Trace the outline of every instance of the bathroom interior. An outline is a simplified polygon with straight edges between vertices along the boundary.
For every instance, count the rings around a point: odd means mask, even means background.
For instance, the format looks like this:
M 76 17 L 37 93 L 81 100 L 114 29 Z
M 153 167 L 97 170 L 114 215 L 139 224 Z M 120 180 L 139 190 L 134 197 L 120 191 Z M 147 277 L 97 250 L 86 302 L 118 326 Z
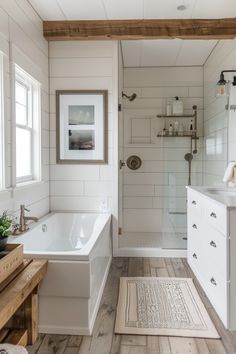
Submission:
M 236 244 L 236 26 L 234 0 L 216 1 L 214 8 L 202 0 L 168 1 L 160 6 L 151 0 L 128 1 L 89 0 L 89 12 L 81 1 L 7 0 L 0 2 L 0 350 L 5 353 L 74 354 L 144 353 L 177 354 L 236 354 L 235 336 L 236 326 L 236 272 L 234 252 Z M 104 32 L 113 30 L 108 26 L 96 34 L 99 21 L 126 20 L 146 19 L 171 20 L 200 19 L 225 24 L 219 32 L 203 33 L 197 26 L 198 33 L 171 35 L 134 35 L 132 27 L 125 37 Z M 129 320 L 124 310 L 130 307 L 139 316 L 146 311 L 151 316 L 147 321 Z M 136 282 L 137 296 L 132 289 L 125 296 L 124 281 Z M 195 289 L 182 291 L 172 282 L 185 281 Z M 86 35 L 89 20 L 96 31 Z M 179 296 L 183 296 L 189 307 L 183 308 Z M 137 284 L 145 278 L 152 283 Z M 195 305 L 201 315 L 194 312 Z

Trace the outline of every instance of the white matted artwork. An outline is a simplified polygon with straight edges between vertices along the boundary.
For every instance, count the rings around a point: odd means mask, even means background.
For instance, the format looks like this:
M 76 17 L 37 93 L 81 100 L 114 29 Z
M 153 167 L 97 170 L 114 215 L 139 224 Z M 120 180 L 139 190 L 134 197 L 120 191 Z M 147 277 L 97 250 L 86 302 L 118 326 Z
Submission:
M 84 91 L 80 90 L 60 90 L 56 92 L 56 105 L 57 127 L 57 163 L 71 164 L 72 163 L 107 163 L 107 90 L 88 90 Z

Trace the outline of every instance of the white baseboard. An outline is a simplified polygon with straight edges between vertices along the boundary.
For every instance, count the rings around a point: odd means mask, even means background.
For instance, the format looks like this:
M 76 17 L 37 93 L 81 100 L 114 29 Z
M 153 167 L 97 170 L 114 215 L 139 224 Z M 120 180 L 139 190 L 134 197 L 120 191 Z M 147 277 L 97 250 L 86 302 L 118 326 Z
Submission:
M 39 333 L 47 334 L 51 334 L 70 335 L 90 335 L 90 331 L 89 328 L 85 327 L 74 327 L 52 326 L 39 326 Z

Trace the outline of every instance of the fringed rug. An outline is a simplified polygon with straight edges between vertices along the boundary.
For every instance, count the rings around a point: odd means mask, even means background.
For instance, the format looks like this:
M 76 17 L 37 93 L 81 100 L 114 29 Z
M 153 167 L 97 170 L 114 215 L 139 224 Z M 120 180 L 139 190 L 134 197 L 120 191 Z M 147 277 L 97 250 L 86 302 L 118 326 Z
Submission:
M 208 314 L 199 296 L 191 278 L 166 278 L 144 277 L 124 277 L 120 279 L 120 287 L 119 296 L 116 319 L 115 332 L 123 334 L 158 335 L 189 337 L 212 338 L 219 338 L 217 331 Z

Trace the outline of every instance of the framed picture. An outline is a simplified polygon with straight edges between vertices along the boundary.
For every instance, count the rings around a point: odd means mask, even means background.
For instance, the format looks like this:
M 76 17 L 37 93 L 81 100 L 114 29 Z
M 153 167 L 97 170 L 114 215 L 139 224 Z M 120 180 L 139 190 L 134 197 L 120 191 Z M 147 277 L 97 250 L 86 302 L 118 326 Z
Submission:
M 56 123 L 57 145 L 57 163 L 62 164 L 75 164 L 79 163 L 83 164 L 88 163 L 104 164 L 107 163 L 107 104 L 108 92 L 105 90 L 58 90 L 56 93 Z

